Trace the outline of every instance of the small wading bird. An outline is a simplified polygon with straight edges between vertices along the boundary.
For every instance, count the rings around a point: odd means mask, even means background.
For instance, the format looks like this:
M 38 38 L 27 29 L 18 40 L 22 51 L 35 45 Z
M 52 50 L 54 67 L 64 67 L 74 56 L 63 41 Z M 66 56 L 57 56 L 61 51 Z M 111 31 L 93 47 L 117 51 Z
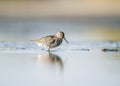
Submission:
M 63 39 L 67 42 L 65 43 L 68 43 L 67 38 L 66 40 L 64 32 L 58 32 L 54 35 L 50 35 L 36 40 L 30 40 L 35 43 L 39 46 L 41 46 L 46 47 L 48 51 L 52 48 L 58 47 L 61 43 L 62 43 Z

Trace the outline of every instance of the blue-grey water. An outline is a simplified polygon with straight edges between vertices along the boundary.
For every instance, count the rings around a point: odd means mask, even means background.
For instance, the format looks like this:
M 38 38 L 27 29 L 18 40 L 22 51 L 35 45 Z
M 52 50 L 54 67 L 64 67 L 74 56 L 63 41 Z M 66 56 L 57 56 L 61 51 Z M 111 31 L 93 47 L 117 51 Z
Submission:
M 0 86 L 120 86 L 120 33 L 120 25 L 118 20 L 62 20 L 16 20 L 12 19 L 14 20 L 0 20 Z M 34 39 L 42 37 L 46 35 L 53 34 L 54 34 L 58 31 L 64 31 L 69 42 L 69 44 L 67 44 L 63 41 L 62 45 L 59 47 L 51 50 L 51 52 L 46 51 L 44 48 L 38 46 L 29 40 Z
M 29 86 L 27 85 L 31 86 L 35 85 L 36 86 L 61 86 L 81 86 L 79 85 L 86 86 L 119 86 L 120 84 L 119 79 L 120 81 L 120 56 L 119 52 L 104 52 L 100 50 L 95 50 L 85 51 L 81 50 L 73 51 L 65 51 L 67 50 L 61 51 L 59 50 L 51 51 L 51 53 L 45 51 L 41 51 L 41 49 L 39 50 L 28 50 L 27 52 L 23 50 L 8 50 L 10 51 L 0 53 L 0 71 L 1 69 L 0 76 L 0 85 L 3 86 L 10 86 L 8 85 L 15 86 Z
M 106 19 L 102 18 L 94 19 L 16 19 L 12 18 L 14 19 L 0 19 L 0 41 L 28 41 L 32 39 L 36 39 L 47 35 L 56 34 L 56 32 L 61 31 L 63 31 L 64 32 L 67 39 L 71 41 L 77 41 L 75 42 L 82 41 L 97 41 L 116 40 L 120 41 L 120 20 L 119 18 L 113 19 Z

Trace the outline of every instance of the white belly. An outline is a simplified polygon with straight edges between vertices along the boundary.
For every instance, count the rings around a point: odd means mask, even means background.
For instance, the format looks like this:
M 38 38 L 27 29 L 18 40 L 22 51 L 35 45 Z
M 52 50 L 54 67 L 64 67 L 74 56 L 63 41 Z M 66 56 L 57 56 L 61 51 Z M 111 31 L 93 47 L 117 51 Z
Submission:
M 47 47 L 47 46 L 40 43 L 37 43 L 38 46 Z

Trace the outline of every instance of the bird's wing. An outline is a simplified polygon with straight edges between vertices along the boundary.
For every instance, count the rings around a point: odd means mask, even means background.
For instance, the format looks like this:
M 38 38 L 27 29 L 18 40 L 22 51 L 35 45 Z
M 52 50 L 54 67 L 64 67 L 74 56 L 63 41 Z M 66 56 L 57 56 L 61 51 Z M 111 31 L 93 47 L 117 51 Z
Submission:
M 51 35 L 47 36 L 36 40 L 31 40 L 34 42 L 43 43 L 47 44 L 47 45 L 52 43 L 55 42 L 55 36 Z

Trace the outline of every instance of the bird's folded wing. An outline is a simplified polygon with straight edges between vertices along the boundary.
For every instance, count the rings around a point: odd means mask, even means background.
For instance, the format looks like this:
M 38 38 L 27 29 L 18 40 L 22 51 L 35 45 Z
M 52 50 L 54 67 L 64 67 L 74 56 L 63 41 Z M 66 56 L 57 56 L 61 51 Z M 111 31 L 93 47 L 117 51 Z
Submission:
M 34 42 L 47 44 L 47 45 L 52 43 L 55 42 L 55 36 L 51 35 L 49 36 L 48 36 L 35 40 L 31 40 Z

